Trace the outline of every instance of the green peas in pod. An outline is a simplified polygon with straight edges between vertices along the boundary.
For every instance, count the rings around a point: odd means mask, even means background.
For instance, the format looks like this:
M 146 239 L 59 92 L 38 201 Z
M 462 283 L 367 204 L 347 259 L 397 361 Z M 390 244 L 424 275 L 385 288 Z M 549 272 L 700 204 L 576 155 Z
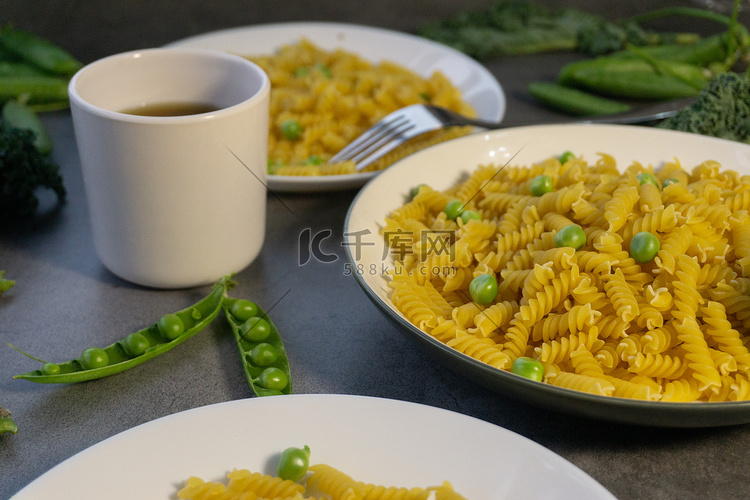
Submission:
M 259 343 L 252 349 L 248 355 L 254 364 L 260 366 L 266 366 L 275 363 L 279 356 L 278 350 L 269 343 Z
M 146 336 L 139 332 L 134 332 L 123 338 L 122 345 L 127 354 L 132 357 L 137 357 L 143 355 L 150 346 L 150 343 Z
M 586 242 L 586 235 L 581 227 L 575 224 L 571 224 L 563 228 L 555 234 L 554 241 L 556 247 L 571 247 L 577 250 L 583 247 Z
M 511 372 L 529 379 L 541 382 L 543 380 L 544 366 L 539 361 L 529 357 L 521 356 L 523 357 L 516 358 L 512 364 L 511 368 Z
M 634 235 L 630 243 L 630 256 L 637 262 L 643 264 L 651 262 L 658 253 L 660 249 L 660 244 L 658 238 L 650 232 L 643 231 Z
M 258 306 L 254 303 L 245 299 L 236 299 L 231 304 L 229 311 L 234 317 L 240 321 L 244 322 L 253 317 L 258 316 Z
M 532 196 L 536 196 L 538 197 L 550 192 L 554 191 L 553 179 L 549 176 L 543 174 L 532 178 L 529 184 L 529 189 Z
M 173 340 L 180 336 L 184 331 L 184 324 L 181 318 L 173 313 L 168 313 L 161 317 L 158 323 L 158 330 L 165 339 L 169 340 Z
M 51 362 L 47 362 L 42 366 L 41 370 L 44 375 L 55 375 L 60 373 L 60 367 L 58 364 Z
M 481 305 L 488 304 L 495 300 L 498 292 L 498 285 L 496 277 L 491 274 L 485 274 L 475 277 L 471 282 L 469 288 L 470 294 L 474 302 Z
M 83 351 L 80 357 L 80 363 L 83 369 L 87 370 L 105 367 L 109 362 L 109 358 L 104 349 L 97 347 L 89 347 Z
M 264 319 L 260 317 L 251 317 L 241 325 L 240 330 L 241 335 L 247 340 L 256 342 L 265 340 L 271 332 L 271 328 L 268 322 Z
M 259 380 L 262 387 L 273 390 L 281 391 L 287 387 L 289 379 L 286 373 L 282 370 L 276 367 L 269 367 L 261 372 Z

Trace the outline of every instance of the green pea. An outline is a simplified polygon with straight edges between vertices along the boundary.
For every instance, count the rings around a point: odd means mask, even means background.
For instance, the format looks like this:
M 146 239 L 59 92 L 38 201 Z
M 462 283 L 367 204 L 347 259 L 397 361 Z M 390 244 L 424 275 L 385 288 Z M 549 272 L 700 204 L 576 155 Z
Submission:
M 274 367 L 269 367 L 261 372 L 259 379 L 261 386 L 267 389 L 282 391 L 288 384 L 289 380 L 287 374 L 281 369 Z
M 471 220 L 481 220 L 482 216 L 477 212 L 472 210 L 465 210 L 461 212 L 460 217 L 464 224 L 468 223 Z
M 660 248 L 660 244 L 658 238 L 650 232 L 643 231 L 634 235 L 630 243 L 630 255 L 635 261 L 643 264 L 651 261 L 657 254 Z
M 414 199 L 419 192 L 420 188 L 426 185 L 424 184 L 419 184 L 411 189 L 409 196 L 410 201 Z
M 143 355 L 150 346 L 150 343 L 146 336 L 139 332 L 133 332 L 125 337 L 122 342 L 122 345 L 127 354 L 131 357 L 137 357 Z
M 310 71 L 308 67 L 301 66 L 296 68 L 294 73 L 295 77 L 300 78 L 304 77 L 308 75 Z
M 242 322 L 246 322 L 249 318 L 257 316 L 259 311 L 258 306 L 254 303 L 245 299 L 238 299 L 233 301 L 229 309 L 232 316 Z
M 324 163 L 323 159 L 316 155 L 311 155 L 302 163 L 305 165 L 320 165 Z
M 586 236 L 582 228 L 574 223 L 563 228 L 555 234 L 554 241 L 556 247 L 571 247 L 578 251 L 586 242 Z
M 108 365 L 109 361 L 109 356 L 103 349 L 96 347 L 91 347 L 84 350 L 81 355 L 80 360 L 82 368 L 86 370 L 98 368 L 101 368 Z
M 637 179 L 641 185 L 646 184 L 652 184 L 659 187 L 659 183 L 655 176 L 650 173 L 644 172 L 637 175 Z
M 240 326 L 240 332 L 243 338 L 249 341 L 258 342 L 265 340 L 271 332 L 270 324 L 264 319 L 260 317 L 251 317 Z
M 496 299 L 498 288 L 498 284 L 494 275 L 488 274 L 484 274 L 476 277 L 471 281 L 469 289 L 472 300 L 476 303 L 482 305 L 489 303 Z
M 42 370 L 43 374 L 48 375 L 54 375 L 60 373 L 60 367 L 57 363 L 47 362 L 42 366 Z
M 529 357 L 520 357 L 515 359 L 512 364 L 511 371 L 513 373 L 537 381 L 543 381 L 544 368 L 542 364 L 538 361 Z
M 457 199 L 454 199 L 446 204 L 444 211 L 448 219 L 452 220 L 456 220 L 457 216 L 458 218 L 463 211 L 464 205 L 462 201 Z
M 568 161 L 576 158 L 575 154 L 570 151 L 565 151 L 558 159 L 560 163 L 560 164 L 564 164 Z
M 280 131 L 286 138 L 291 140 L 295 140 L 299 138 L 302 132 L 302 126 L 298 121 L 290 119 L 283 122 L 280 127 Z
M 303 478 L 307 471 L 309 466 L 310 448 L 306 445 L 303 449 L 292 447 L 284 450 L 281 455 L 277 467 L 277 476 L 282 479 L 296 482 Z
M 184 331 L 184 323 L 178 316 L 172 313 L 169 313 L 162 316 L 158 322 L 158 330 L 165 339 L 169 340 L 173 340 L 179 337 Z
M 322 73 L 326 78 L 332 78 L 332 74 L 330 68 L 329 68 L 325 65 L 321 64 L 317 64 L 316 63 L 315 68 L 316 69 Z
M 665 179 L 662 184 L 662 188 L 664 188 L 672 184 L 674 184 L 680 182 L 676 179 L 672 178 L 667 178 L 669 179 Z
M 266 366 L 272 364 L 278 359 L 279 353 L 275 347 L 267 343 L 260 343 L 253 348 L 248 355 L 251 361 L 258 366 Z
M 554 190 L 553 181 L 551 177 L 547 175 L 540 175 L 535 177 L 531 180 L 529 184 L 529 188 L 531 195 L 536 196 L 541 196 L 545 194 Z

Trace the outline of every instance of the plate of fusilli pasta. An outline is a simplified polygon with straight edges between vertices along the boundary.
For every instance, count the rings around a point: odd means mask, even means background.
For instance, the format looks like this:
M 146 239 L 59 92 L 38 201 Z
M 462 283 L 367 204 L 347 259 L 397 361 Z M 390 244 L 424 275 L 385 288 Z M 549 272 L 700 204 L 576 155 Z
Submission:
M 449 47 L 414 35 L 367 26 L 321 22 L 300 22 L 261 25 L 227 29 L 198 35 L 171 43 L 170 46 L 213 49 L 239 54 L 259 64 L 269 75 L 272 85 L 270 110 L 268 187 L 273 190 L 290 192 L 339 190 L 360 187 L 386 166 L 416 150 L 469 133 L 470 127 L 459 127 L 422 136 L 357 173 L 353 161 L 327 165 L 328 159 L 385 115 L 409 104 L 429 102 L 463 113 L 499 122 L 505 113 L 505 96 L 499 83 L 487 69 L 469 57 Z
M 471 135 L 415 153 L 371 181 L 352 202 L 345 225 L 346 246 L 352 272 L 373 302 L 404 331 L 447 366 L 488 387 L 539 406 L 604 420 L 658 426 L 715 426 L 750 422 L 750 217 L 750 145 L 687 133 L 623 125 L 539 125 Z M 565 238 L 571 228 L 582 236 L 575 245 Z M 644 257 L 641 242 L 648 240 L 654 244 Z M 546 178 L 549 189 L 538 191 L 538 180 Z M 489 282 L 490 298 L 477 292 Z
M 68 498 L 100 500 L 165 499 L 270 498 L 304 500 L 315 486 L 321 494 L 313 498 L 408 498 L 426 498 L 430 491 L 443 492 L 436 498 L 466 500 L 532 497 L 549 499 L 614 500 L 614 496 L 581 469 L 528 438 L 481 420 L 447 410 L 409 402 L 361 396 L 335 395 L 289 395 L 236 400 L 192 409 L 151 421 L 109 438 L 72 457 L 45 473 L 14 496 L 14 500 L 49 498 Z M 309 474 L 296 482 L 275 477 L 280 453 L 289 447 L 309 447 Z M 368 494 L 343 496 L 347 488 Z

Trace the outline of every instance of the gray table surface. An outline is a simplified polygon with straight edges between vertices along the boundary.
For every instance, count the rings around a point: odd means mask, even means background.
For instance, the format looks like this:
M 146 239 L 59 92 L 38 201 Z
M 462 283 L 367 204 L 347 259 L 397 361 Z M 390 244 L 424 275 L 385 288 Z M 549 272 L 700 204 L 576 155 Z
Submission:
M 267 308 L 275 304 L 272 317 L 284 335 L 292 367 L 295 393 L 356 394 L 410 401 L 452 410 L 491 422 L 534 440 L 581 468 L 621 499 L 745 498 L 750 494 L 750 427 L 669 429 L 609 424 L 543 410 L 490 391 L 438 365 L 380 313 L 345 270 L 346 256 L 340 242 L 344 217 L 356 191 L 269 196 L 267 233 L 263 251 L 256 261 L 237 275 L 236 295 L 251 298 Z M 231 337 L 223 322 L 214 322 L 205 331 L 166 355 L 122 374 L 94 382 L 71 385 L 41 385 L 11 379 L 11 375 L 32 369 L 36 364 L 4 345 L 9 342 L 41 357 L 60 360 L 76 357 L 86 345 L 106 345 L 152 322 L 162 314 L 189 305 L 207 293 L 208 287 L 175 291 L 145 289 L 120 280 L 102 267 L 93 249 L 77 149 L 68 111 L 45 114 L 70 200 L 62 210 L 22 231 L 0 230 L 0 267 L 18 284 L 0 299 L 0 404 L 10 409 L 20 428 L 19 434 L 0 437 L 0 497 L 5 499 L 60 462 L 113 435 L 153 419 L 200 406 L 251 397 Z M 317 20 L 356 23 L 414 32 L 421 23 L 448 15 L 461 8 L 489 5 L 488 1 L 425 0 L 282 2 L 239 1 L 93 0 L 0 0 L 0 19 L 60 43 L 85 63 L 121 51 L 158 46 L 184 37 L 216 29 L 273 22 Z M 523 91 L 532 80 L 552 79 L 562 64 L 579 57 L 569 53 L 497 59 L 486 63 L 507 92 L 507 120 L 534 123 L 562 121 L 563 117 L 534 106 Z M 335 262 L 298 264 L 298 235 L 305 229 L 334 231 L 325 251 L 338 256 Z M 678 2 L 587 2 L 566 2 L 615 17 Z

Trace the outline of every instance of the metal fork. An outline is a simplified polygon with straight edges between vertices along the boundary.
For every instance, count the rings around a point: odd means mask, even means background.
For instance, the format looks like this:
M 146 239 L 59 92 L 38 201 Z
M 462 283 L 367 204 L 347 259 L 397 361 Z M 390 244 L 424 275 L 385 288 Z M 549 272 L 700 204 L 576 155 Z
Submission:
M 491 130 L 511 126 L 508 124 L 470 118 L 447 109 L 432 105 L 414 104 L 395 111 L 387 115 L 330 159 L 329 164 L 352 160 L 356 163 L 356 169 L 360 171 L 386 154 L 410 139 L 428 132 L 452 126 L 473 126 Z M 575 123 L 640 123 L 670 117 L 692 102 L 694 98 L 669 101 L 648 107 L 626 112 L 580 120 Z

